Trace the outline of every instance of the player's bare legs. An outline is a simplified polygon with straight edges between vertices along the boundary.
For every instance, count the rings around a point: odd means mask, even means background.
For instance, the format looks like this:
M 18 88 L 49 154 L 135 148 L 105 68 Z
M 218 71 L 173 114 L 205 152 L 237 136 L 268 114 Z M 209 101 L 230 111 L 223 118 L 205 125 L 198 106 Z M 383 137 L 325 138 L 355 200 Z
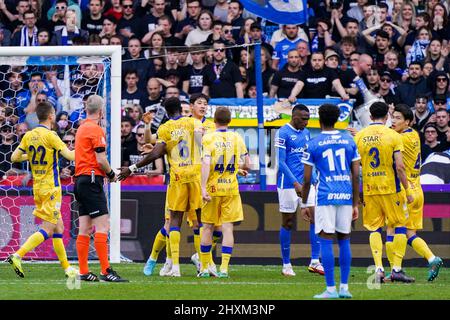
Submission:
M 183 212 L 179 211 L 170 211 L 170 223 L 169 238 L 172 256 L 172 263 L 173 263 L 170 275 L 176 277 L 180 277 L 179 255 L 180 233 L 183 216 Z
M 280 241 L 281 251 L 283 263 L 282 274 L 286 276 L 294 276 L 296 275 L 292 268 L 290 257 L 291 232 L 296 220 L 296 213 L 287 213 L 281 212 L 282 220 L 282 224 L 280 230 Z

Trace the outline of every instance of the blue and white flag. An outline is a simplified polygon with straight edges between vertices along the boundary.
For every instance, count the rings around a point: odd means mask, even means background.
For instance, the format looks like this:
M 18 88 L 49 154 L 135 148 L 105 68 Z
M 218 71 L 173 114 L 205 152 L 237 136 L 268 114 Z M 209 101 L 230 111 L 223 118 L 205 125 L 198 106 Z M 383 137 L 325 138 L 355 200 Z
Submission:
M 308 17 L 308 9 L 306 0 L 240 0 L 246 10 L 260 17 L 279 24 L 301 24 L 306 22 Z

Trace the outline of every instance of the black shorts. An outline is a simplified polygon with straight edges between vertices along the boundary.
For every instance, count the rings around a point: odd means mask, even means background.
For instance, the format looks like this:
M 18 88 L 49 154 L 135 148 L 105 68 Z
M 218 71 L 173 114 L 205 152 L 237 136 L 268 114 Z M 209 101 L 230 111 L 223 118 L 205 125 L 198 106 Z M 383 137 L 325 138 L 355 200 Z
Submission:
M 106 197 L 103 188 L 104 176 L 95 176 L 95 179 L 92 183 L 91 176 L 83 175 L 75 177 L 75 178 L 74 194 L 79 206 L 79 216 L 89 216 L 93 218 L 108 214 L 108 209 Z

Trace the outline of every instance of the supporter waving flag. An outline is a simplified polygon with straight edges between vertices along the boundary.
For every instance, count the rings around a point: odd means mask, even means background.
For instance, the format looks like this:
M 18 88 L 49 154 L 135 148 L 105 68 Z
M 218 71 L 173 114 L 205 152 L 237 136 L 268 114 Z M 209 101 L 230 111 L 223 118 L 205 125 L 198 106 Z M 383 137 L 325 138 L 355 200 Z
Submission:
M 288 21 L 292 24 L 301 24 L 306 22 L 308 13 L 307 2 L 306 0 L 258 0 L 254 1 L 250 0 L 241 0 L 242 3 L 246 10 L 260 17 L 276 23 L 284 24 Z

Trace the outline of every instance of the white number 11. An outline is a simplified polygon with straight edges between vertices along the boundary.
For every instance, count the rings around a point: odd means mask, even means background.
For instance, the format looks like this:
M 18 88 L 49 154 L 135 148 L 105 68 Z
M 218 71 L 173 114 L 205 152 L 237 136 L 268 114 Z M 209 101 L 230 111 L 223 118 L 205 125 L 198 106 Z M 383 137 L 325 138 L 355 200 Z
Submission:
M 322 156 L 327 158 L 329 166 L 330 171 L 336 171 L 335 166 L 333 154 L 333 150 L 331 149 L 327 149 L 327 150 L 323 152 Z M 336 158 L 337 157 L 339 157 L 340 161 L 341 168 L 343 171 L 346 170 L 345 155 L 345 148 L 342 148 L 335 151 Z

